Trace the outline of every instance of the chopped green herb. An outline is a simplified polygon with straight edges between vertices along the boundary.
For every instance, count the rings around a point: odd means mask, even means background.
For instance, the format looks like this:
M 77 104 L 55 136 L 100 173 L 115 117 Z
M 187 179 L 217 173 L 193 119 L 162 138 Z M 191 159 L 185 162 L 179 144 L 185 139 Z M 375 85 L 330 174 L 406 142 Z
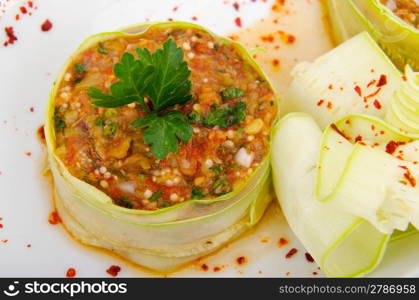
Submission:
M 204 198 L 205 195 L 203 194 L 201 190 L 195 187 L 194 187 L 191 192 L 191 195 L 192 199 L 200 199 Z
M 82 75 L 85 71 L 85 65 L 82 63 L 78 63 L 74 65 L 76 73 L 80 75 Z
M 192 130 L 185 116 L 178 111 L 173 111 L 161 114 L 157 114 L 167 108 L 179 104 L 184 104 L 192 99 L 190 92 L 192 84 L 189 79 L 191 72 L 183 58 L 183 52 L 171 38 L 163 44 L 163 48 L 155 51 L 152 55 L 147 48 L 136 49 L 137 59 L 130 53 L 124 53 L 120 62 L 114 65 L 114 74 L 119 80 L 111 85 L 109 94 L 90 86 L 88 94 L 93 99 L 92 104 L 99 107 L 113 108 L 123 106 L 137 101 L 148 114 L 134 121 L 132 125 L 137 128 L 147 128 L 143 134 L 144 141 L 152 146 L 152 153 L 157 159 L 162 159 L 170 152 L 177 152 L 179 140 L 185 143 L 192 137 Z M 145 104 L 144 97 L 150 99 L 151 107 Z
M 117 115 L 117 110 L 112 108 L 109 109 L 108 109 L 104 112 L 104 116 L 107 118 L 110 118 L 116 115 Z
M 240 98 L 244 96 L 244 91 L 240 89 L 233 87 L 231 87 L 226 89 L 221 92 L 221 97 L 222 95 L 223 100 L 233 99 Z
M 108 54 L 108 52 L 104 47 L 102 43 L 100 43 L 97 50 L 99 52 L 97 53 L 104 54 L 106 54 L 104 55 Z
M 133 203 L 126 197 L 122 197 L 120 198 L 116 200 L 115 199 L 115 204 L 116 204 L 123 207 L 131 209 L 133 208 Z
M 95 121 L 95 125 L 98 126 L 103 127 L 105 126 L 105 122 L 103 118 L 97 118 Z
M 218 126 L 223 128 L 227 128 L 233 125 L 239 124 L 240 122 L 244 120 L 245 116 L 246 104 L 242 102 L 237 102 L 234 106 L 223 109 L 212 108 L 209 114 L 203 121 L 203 125 L 208 126 Z
M 80 78 L 76 78 L 74 81 L 75 84 L 76 82 L 76 84 L 81 82 L 83 79 L 83 77 L 78 77 Z
M 59 131 L 59 130 L 63 130 L 66 126 L 66 124 L 64 120 L 59 116 L 58 117 L 59 112 L 59 108 L 55 108 L 54 112 L 53 121 L 54 119 L 55 129 Z
M 189 114 L 188 113 L 188 117 L 189 123 L 194 124 L 199 123 L 201 120 L 201 115 L 197 112 L 194 111 Z
M 216 179 L 212 186 L 213 190 L 213 193 L 219 195 L 225 194 L 231 190 L 231 185 L 226 175 L 221 175 Z
M 222 170 L 220 166 L 219 165 L 215 165 L 210 168 L 213 172 L 217 174 L 221 174 Z
M 158 206 L 159 204 L 159 208 L 163 208 L 171 206 L 172 204 L 171 202 L 164 200 L 160 201 L 159 200 Z
M 149 199 L 149 201 L 153 202 L 157 200 L 161 197 L 162 193 L 163 192 L 159 190 L 154 193 L 153 194 Z
M 218 51 L 220 47 L 221 46 L 217 43 L 215 43 L 214 46 L 215 51 Z
M 113 121 L 107 121 L 104 127 L 103 128 L 103 134 L 108 137 L 111 137 L 115 135 L 118 128 L 118 123 Z

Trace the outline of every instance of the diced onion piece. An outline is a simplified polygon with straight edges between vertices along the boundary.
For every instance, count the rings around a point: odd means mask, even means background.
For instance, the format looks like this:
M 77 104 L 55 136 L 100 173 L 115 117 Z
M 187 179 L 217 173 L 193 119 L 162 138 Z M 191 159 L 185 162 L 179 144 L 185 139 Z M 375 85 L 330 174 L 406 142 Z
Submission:
M 252 165 L 254 158 L 254 154 L 253 152 L 249 153 L 247 151 L 245 148 L 240 148 L 238 152 L 236 153 L 235 157 L 235 161 L 242 166 L 248 168 Z

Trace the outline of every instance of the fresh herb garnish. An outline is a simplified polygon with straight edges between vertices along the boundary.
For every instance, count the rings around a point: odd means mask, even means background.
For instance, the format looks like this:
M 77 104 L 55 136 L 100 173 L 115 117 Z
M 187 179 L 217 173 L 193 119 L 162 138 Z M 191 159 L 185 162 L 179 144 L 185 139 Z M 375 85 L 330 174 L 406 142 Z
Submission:
M 103 128 L 103 134 L 108 137 L 111 137 L 115 135 L 118 128 L 118 123 L 113 121 L 106 121 L 105 126 Z
M 104 113 L 104 116 L 108 118 L 110 118 L 117 115 L 117 110 L 112 108 L 109 108 L 111 109 L 107 109 Z
M 231 87 L 226 89 L 221 92 L 221 95 L 224 101 L 225 100 L 240 98 L 244 96 L 244 91 L 240 89 L 233 87 Z
M 169 152 L 177 152 L 179 139 L 185 143 L 192 138 L 192 130 L 185 116 L 180 112 L 175 110 L 163 113 L 162 110 L 177 105 L 181 105 L 191 100 L 192 96 L 190 92 L 192 84 L 189 78 L 191 73 L 186 63 L 183 59 L 183 51 L 170 39 L 163 44 L 163 48 L 156 51 L 152 54 L 146 48 L 136 49 L 137 59 L 131 53 L 124 53 L 120 62 L 114 65 L 114 74 L 120 80 L 110 85 L 110 93 L 106 93 L 99 89 L 90 86 L 88 94 L 93 99 L 92 104 L 99 107 L 113 108 L 123 106 L 137 101 L 148 114 L 134 121 L 132 125 L 137 128 L 146 128 L 143 137 L 145 142 L 151 145 L 153 155 L 158 159 L 166 157 Z M 150 100 L 149 106 L 145 102 L 145 97 Z
M 85 65 L 82 63 L 77 63 L 74 65 L 76 73 L 80 75 L 82 75 L 85 71 Z
M 78 77 L 80 78 L 76 78 L 74 81 L 75 84 L 76 82 L 76 84 L 81 82 L 83 79 L 83 77 Z
M 155 113 L 151 113 L 132 122 L 132 125 L 137 128 L 143 128 L 147 127 L 143 134 L 143 136 L 145 143 L 150 144 L 153 155 L 158 159 L 165 158 L 170 151 L 176 153 L 178 149 L 178 139 L 185 143 L 192 137 L 192 129 L 188 123 L 185 116 L 180 112 L 175 110 L 159 116 Z
M 197 112 L 194 111 L 188 114 L 188 119 L 191 124 L 195 124 L 200 122 L 201 120 L 201 115 Z
M 62 130 L 66 127 L 66 124 L 64 120 L 59 116 L 58 117 L 59 112 L 59 108 L 55 108 L 54 112 L 53 121 L 54 119 L 55 128 L 57 131 Z
M 219 165 L 215 165 L 210 168 L 213 172 L 217 174 L 221 174 L 222 170 L 220 166 Z
M 213 107 L 210 112 L 208 116 L 202 121 L 203 125 L 208 126 L 218 126 L 223 128 L 227 128 L 237 124 L 244 120 L 245 116 L 246 104 L 243 102 L 236 102 L 234 106 L 223 109 L 217 109 Z
M 149 199 L 149 201 L 153 202 L 157 200 L 161 197 L 162 193 L 163 192 L 159 190 L 154 193 L 153 194 Z
M 203 194 L 201 190 L 195 187 L 194 187 L 191 192 L 191 198 L 194 199 L 200 199 L 204 198 L 205 195 Z
M 133 203 L 126 197 L 122 197 L 120 198 L 116 200 L 115 199 L 115 204 L 116 204 L 123 207 L 131 209 L 133 208 Z
M 97 118 L 95 121 L 95 125 L 100 127 L 104 127 L 105 126 L 105 122 L 103 118 Z
M 104 48 L 103 44 L 100 43 L 97 50 L 99 52 L 97 53 L 104 54 L 106 54 L 104 55 L 108 54 L 108 51 Z

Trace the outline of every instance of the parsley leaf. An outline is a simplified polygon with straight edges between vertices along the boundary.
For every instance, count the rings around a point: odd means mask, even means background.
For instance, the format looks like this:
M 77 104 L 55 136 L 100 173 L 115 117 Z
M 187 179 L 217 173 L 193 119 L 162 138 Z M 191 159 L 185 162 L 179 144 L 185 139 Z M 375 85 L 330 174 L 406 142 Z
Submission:
M 124 53 L 120 63 L 115 64 L 114 69 L 114 74 L 119 80 L 111 85 L 110 90 L 110 94 L 104 92 L 94 87 L 90 87 L 88 94 L 91 98 L 97 99 L 91 103 L 96 106 L 109 108 L 122 106 L 138 101 L 147 112 L 151 110 L 144 104 L 144 96 L 150 97 L 153 111 L 159 111 L 171 106 L 188 102 L 193 97 L 190 93 L 191 87 L 191 82 L 189 79 L 191 72 L 188 68 L 187 64 L 183 59 L 183 52 L 171 38 L 163 44 L 163 49 L 159 49 L 152 54 L 145 48 L 136 50 L 139 59 L 135 59 L 133 55 L 129 53 Z
M 108 55 L 108 51 L 104 48 L 103 44 L 100 43 L 98 49 L 97 48 L 98 53 L 106 55 L 107 53 Z
M 188 68 L 187 63 L 183 59 L 183 52 L 172 39 L 170 39 L 163 44 L 163 49 L 159 49 L 152 54 L 151 55 L 147 49 L 136 49 L 139 58 L 143 57 L 149 61 L 154 66 L 155 70 L 152 77 L 153 77 L 152 84 L 149 85 L 146 91 L 146 95 L 149 96 L 153 105 L 153 110 L 158 111 L 177 104 L 184 104 L 192 99 L 190 92 L 192 84 L 189 79 L 191 72 Z
M 237 102 L 234 106 L 223 109 L 219 109 L 213 108 L 208 115 L 203 121 L 203 125 L 208 126 L 218 126 L 223 128 L 227 128 L 231 126 L 239 123 L 244 120 L 245 116 L 246 104 L 243 102 Z
M 184 115 L 176 110 L 161 114 L 161 111 L 172 106 L 184 104 L 192 99 L 191 90 L 192 84 L 189 78 L 191 74 L 187 64 L 183 59 L 183 53 L 173 40 L 169 39 L 163 44 L 163 48 L 156 50 L 152 55 L 147 48 L 136 49 L 137 59 L 130 53 L 124 53 L 119 63 L 114 65 L 114 74 L 120 80 L 110 85 L 110 94 L 94 87 L 89 88 L 88 95 L 95 100 L 91 102 L 94 106 L 109 108 L 120 107 L 137 101 L 148 114 L 135 120 L 132 125 L 137 128 L 146 128 L 143 134 L 144 142 L 151 145 L 151 151 L 157 159 L 162 159 L 170 152 L 177 152 L 179 140 L 185 143 L 192 138 L 192 129 Z M 109 135 L 115 134 L 116 127 L 110 130 Z M 145 96 L 150 100 L 150 106 L 145 103 Z
M 140 59 L 136 60 L 132 54 L 128 53 L 124 53 L 120 63 L 115 64 L 114 69 L 115 76 L 121 79 L 110 86 L 110 95 L 97 88 L 93 87 L 89 87 L 88 95 L 92 98 L 97 100 L 90 102 L 94 105 L 100 107 L 113 108 L 123 106 L 135 102 L 139 102 L 146 111 L 150 111 L 149 110 L 144 101 L 144 93 L 153 78 L 150 75 L 154 72 L 154 67 L 146 61 Z
M 141 117 L 132 122 L 132 125 L 137 128 L 147 128 L 143 133 L 144 142 L 151 145 L 151 151 L 156 158 L 159 159 L 166 157 L 169 152 L 177 153 L 178 147 L 178 138 L 185 143 L 192 138 L 192 129 L 186 118 L 181 112 L 175 110 L 158 116 L 157 113 L 151 113 L 143 117 Z

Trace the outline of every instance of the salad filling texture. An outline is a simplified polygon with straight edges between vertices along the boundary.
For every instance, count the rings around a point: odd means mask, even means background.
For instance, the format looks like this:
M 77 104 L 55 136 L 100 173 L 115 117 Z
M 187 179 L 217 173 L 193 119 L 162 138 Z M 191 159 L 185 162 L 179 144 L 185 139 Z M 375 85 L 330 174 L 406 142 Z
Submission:
M 149 29 L 144 35 L 117 37 L 105 40 L 92 45 L 73 58 L 60 83 L 54 104 L 54 123 L 58 156 L 68 168 L 72 175 L 92 185 L 109 195 L 117 205 L 135 209 L 155 210 L 193 199 L 212 199 L 232 191 L 250 176 L 269 152 L 269 131 L 277 110 L 274 93 L 268 84 L 249 63 L 244 60 L 233 44 L 228 44 L 200 29 L 175 26 Z M 154 72 L 156 76 L 147 81 L 147 74 Z M 147 91 L 135 92 L 136 87 L 148 89 Z M 136 85 L 130 86 L 130 81 L 142 81 Z

